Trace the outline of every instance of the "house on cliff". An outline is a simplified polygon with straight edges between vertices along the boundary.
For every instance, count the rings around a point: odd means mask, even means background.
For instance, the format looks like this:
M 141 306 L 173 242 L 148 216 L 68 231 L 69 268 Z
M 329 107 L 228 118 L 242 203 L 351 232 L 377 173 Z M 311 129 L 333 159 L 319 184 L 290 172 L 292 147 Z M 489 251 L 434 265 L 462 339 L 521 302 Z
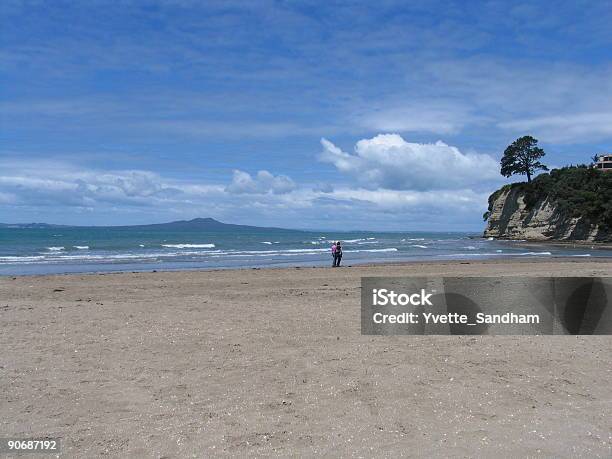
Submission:
M 598 155 L 597 156 L 597 160 L 592 165 L 593 168 L 600 169 L 606 172 L 612 172 L 612 153 L 607 153 Z

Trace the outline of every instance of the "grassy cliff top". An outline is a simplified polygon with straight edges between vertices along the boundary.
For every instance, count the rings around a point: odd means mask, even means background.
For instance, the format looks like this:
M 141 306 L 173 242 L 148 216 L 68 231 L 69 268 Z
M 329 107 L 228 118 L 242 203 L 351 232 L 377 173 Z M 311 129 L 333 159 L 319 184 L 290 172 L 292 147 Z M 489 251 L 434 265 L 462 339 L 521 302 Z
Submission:
M 491 211 L 493 204 L 500 194 L 511 189 L 516 189 L 524 193 L 524 201 L 528 209 L 547 198 L 561 212 L 569 218 L 582 217 L 594 224 L 599 225 L 605 228 L 612 229 L 612 174 L 581 165 L 554 169 L 549 173 L 543 173 L 534 178 L 531 183 L 523 182 L 505 185 L 490 196 L 488 212 L 484 215 L 486 219 Z

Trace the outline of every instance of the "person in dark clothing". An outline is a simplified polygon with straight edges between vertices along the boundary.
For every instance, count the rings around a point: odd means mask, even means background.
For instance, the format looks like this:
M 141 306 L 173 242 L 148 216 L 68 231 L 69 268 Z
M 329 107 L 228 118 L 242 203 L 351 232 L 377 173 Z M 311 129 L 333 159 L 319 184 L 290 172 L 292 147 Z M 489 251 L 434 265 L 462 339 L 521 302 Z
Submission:
M 339 240 L 336 244 L 336 248 L 334 256 L 334 267 L 340 267 L 340 265 L 342 257 L 342 248 L 341 243 Z

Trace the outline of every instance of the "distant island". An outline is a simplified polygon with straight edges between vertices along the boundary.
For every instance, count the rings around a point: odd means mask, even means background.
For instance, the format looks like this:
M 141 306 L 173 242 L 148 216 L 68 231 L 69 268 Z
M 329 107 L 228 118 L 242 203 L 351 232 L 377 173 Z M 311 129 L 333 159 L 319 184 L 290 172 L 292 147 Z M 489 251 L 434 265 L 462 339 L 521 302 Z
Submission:
M 224 232 L 229 231 L 233 232 L 265 230 L 266 232 L 273 231 L 292 231 L 286 229 L 271 227 L 261 227 L 255 226 L 224 223 L 212 218 L 196 218 L 189 220 L 182 220 L 165 223 L 137 225 L 109 226 L 109 228 L 128 228 L 151 229 L 165 229 L 169 231 L 177 230 L 182 231 L 190 230 L 197 231 Z M 0 228 L 28 229 L 61 228 L 66 228 L 71 227 L 75 228 L 84 227 L 95 227 L 93 226 L 67 225 L 59 225 L 43 223 L 32 223 L 12 224 L 0 223 Z
M 10 224 L 4 223 L 0 223 L 0 228 L 24 229 L 35 229 L 54 228 L 67 227 L 67 225 L 59 225 L 43 223 L 16 223 Z

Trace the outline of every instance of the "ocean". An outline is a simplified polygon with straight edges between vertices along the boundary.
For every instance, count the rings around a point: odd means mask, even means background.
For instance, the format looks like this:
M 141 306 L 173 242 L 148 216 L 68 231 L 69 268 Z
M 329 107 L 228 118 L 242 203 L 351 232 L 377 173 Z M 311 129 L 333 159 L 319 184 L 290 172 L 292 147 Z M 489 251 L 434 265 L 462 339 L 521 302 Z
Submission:
M 344 254 L 342 265 L 387 262 L 437 260 L 469 260 L 510 257 L 612 257 L 612 251 L 589 246 L 575 247 L 481 239 L 474 233 L 444 232 L 351 232 L 275 230 L 257 229 L 246 231 L 201 231 L 144 227 L 52 227 L 48 228 L 0 228 L 0 275 L 168 270 L 305 266 L 331 266 L 330 246 L 334 240 L 343 240 Z

